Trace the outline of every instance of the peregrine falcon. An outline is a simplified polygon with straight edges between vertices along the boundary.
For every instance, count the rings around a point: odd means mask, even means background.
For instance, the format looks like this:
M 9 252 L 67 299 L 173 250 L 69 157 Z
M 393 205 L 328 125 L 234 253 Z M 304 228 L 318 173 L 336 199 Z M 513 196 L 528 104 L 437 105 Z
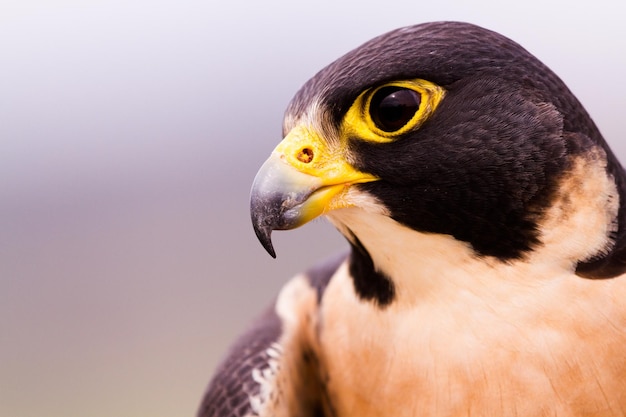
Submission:
M 251 219 L 258 239 L 273 257 L 271 231 L 293 229 L 323 214 L 348 241 L 351 250 L 289 280 L 270 307 L 233 346 L 211 380 L 198 415 L 202 417 L 251 416 L 319 417 L 430 416 L 626 416 L 626 275 L 626 178 L 623 168 L 582 105 L 554 73 L 521 46 L 497 33 L 464 22 L 436 22 L 401 28 L 374 38 L 321 70 L 298 91 L 286 110 L 283 138 L 260 169 L 251 190 Z

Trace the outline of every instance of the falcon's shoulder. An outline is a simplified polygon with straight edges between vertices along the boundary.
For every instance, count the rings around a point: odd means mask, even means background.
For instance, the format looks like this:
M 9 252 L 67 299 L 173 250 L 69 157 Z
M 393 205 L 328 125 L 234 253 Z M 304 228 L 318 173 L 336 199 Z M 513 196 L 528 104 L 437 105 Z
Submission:
M 226 357 L 218 367 L 208 387 L 198 413 L 198 417 L 289 416 L 317 417 L 329 414 L 325 409 L 325 391 L 318 359 L 317 327 L 318 309 L 328 283 L 338 268 L 347 259 L 347 253 L 330 259 L 293 278 L 283 287 L 274 303 L 254 321 L 252 325 L 231 347 Z

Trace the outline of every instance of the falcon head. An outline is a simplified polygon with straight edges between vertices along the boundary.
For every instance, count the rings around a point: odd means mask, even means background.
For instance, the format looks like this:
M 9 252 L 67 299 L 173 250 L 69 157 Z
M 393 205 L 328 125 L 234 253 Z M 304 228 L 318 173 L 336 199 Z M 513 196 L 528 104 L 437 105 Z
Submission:
M 588 278 L 612 277 L 624 271 L 626 213 L 620 204 L 625 191 L 623 170 L 580 102 L 551 70 L 515 42 L 491 31 L 467 23 L 439 22 L 402 28 L 373 39 L 324 68 L 299 90 L 286 110 L 283 139 L 256 175 L 251 194 L 251 215 L 256 234 L 267 251 L 275 257 L 270 237 L 273 230 L 292 229 L 325 214 L 353 245 L 353 274 L 362 269 L 391 274 L 370 255 L 393 238 L 391 229 L 376 240 L 364 239 L 363 230 L 379 227 L 370 219 L 383 218 L 417 240 L 425 236 L 443 236 L 468 248 L 474 257 L 504 263 L 527 260 L 547 246 L 573 248 L 551 251 L 549 256 Z M 414 243 L 406 240 L 406 251 Z

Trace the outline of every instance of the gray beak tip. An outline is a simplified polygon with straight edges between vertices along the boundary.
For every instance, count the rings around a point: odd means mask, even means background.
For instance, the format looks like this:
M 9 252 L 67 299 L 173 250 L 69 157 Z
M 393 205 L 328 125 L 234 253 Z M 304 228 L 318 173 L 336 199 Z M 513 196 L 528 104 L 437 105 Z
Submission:
M 272 258 L 276 258 L 276 255 L 271 239 L 272 228 L 268 229 L 258 227 L 255 223 L 254 228 L 257 237 L 259 241 L 263 247 L 268 253 Z

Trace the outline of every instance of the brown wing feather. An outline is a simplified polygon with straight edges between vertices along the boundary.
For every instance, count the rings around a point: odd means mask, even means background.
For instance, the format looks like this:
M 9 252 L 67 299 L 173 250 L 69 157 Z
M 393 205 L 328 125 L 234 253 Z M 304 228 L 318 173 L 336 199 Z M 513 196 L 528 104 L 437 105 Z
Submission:
M 277 301 L 260 316 L 253 324 L 234 344 L 212 378 L 198 412 L 198 417 L 236 417 L 264 415 L 281 416 L 321 417 L 331 414 L 330 407 L 326 402 L 322 373 L 317 360 L 316 322 L 317 310 L 327 284 L 340 264 L 346 259 L 347 254 L 341 254 L 297 277 L 286 284 Z
M 270 358 L 267 351 L 273 343 L 277 342 L 281 333 L 281 322 L 272 306 L 254 322 L 250 329 L 241 336 L 231 348 L 227 357 L 218 368 L 209 384 L 198 414 L 199 417 L 241 417 L 253 413 L 250 398 L 258 396 L 260 392 L 260 386 L 253 378 L 253 370 L 266 367 Z

